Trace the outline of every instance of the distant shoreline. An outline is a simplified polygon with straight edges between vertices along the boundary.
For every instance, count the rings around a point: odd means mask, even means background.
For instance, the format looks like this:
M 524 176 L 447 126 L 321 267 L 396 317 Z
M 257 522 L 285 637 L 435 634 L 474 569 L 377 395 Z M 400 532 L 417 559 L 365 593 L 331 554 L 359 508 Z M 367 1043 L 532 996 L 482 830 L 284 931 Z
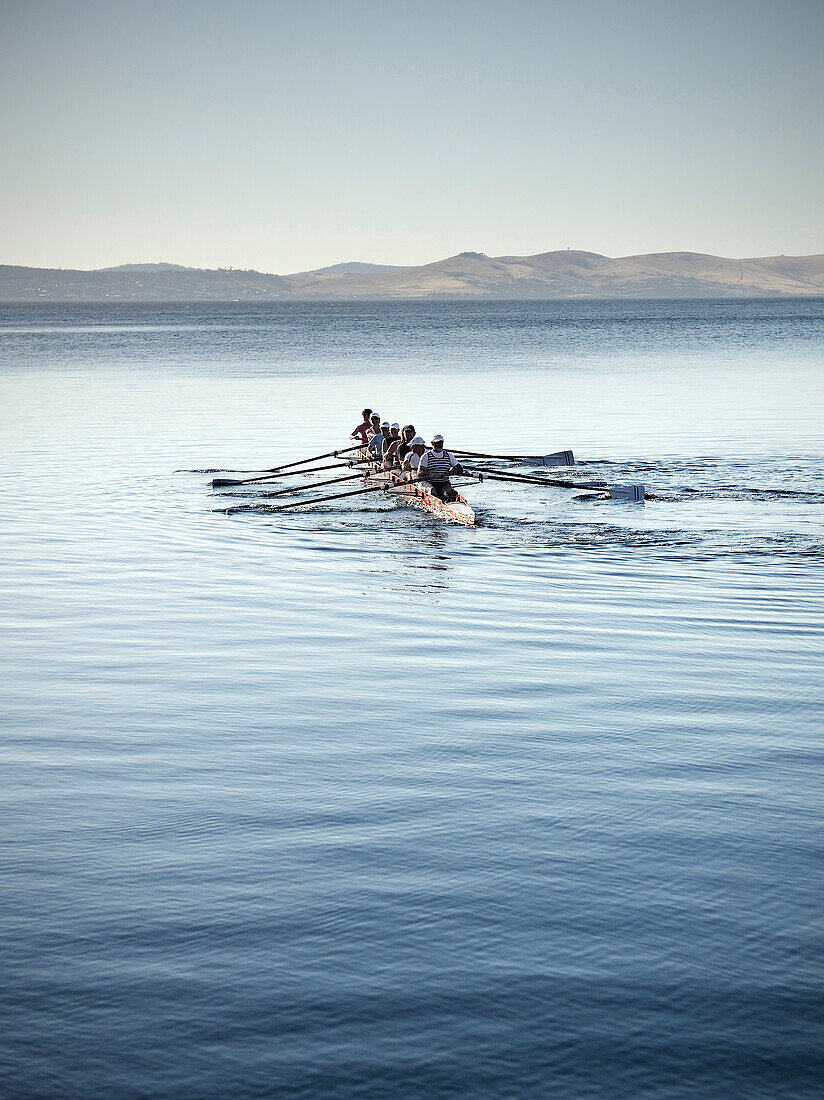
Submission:
M 524 257 L 489 257 L 479 253 L 463 253 L 431 264 L 414 267 L 396 267 L 356 263 L 283 276 L 246 270 L 186 268 L 171 264 L 125 265 L 121 268 L 89 271 L 0 265 L 0 302 L 23 304 L 37 301 L 97 303 L 152 302 L 156 303 L 326 301 L 532 301 L 748 299 L 752 298 L 824 297 L 824 255 L 731 259 L 702 254 L 678 252 L 611 258 L 592 253 L 565 250 Z
M 824 301 L 824 291 L 817 294 L 758 294 L 746 295 L 632 296 L 627 295 L 538 298 L 457 296 L 387 298 L 389 297 L 360 297 L 344 298 L 294 297 L 278 299 L 222 299 L 218 298 L 184 299 L 123 299 L 115 298 L 93 299 L 60 299 L 56 298 L 6 299 L 0 298 L 0 306 L 121 306 L 126 305 L 185 306 L 248 305 L 271 306 L 327 305 L 351 306 L 364 305 L 474 305 L 481 306 L 493 304 L 504 305 L 554 303 L 572 304 L 682 302 L 738 302 L 742 304 L 756 302 Z

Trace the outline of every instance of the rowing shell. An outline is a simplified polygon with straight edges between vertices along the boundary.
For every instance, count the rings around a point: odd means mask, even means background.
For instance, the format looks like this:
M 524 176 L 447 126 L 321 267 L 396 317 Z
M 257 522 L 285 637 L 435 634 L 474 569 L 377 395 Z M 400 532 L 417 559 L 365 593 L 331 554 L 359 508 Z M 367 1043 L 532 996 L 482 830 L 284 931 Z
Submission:
M 380 464 L 370 459 L 365 451 L 359 451 L 357 461 L 369 464 L 369 472 L 364 474 L 365 482 L 374 485 L 388 485 L 387 491 L 403 502 L 441 516 L 447 520 L 473 526 L 475 522 L 475 513 L 463 496 L 457 492 L 454 501 L 445 502 L 427 490 L 422 483 L 408 484 L 396 483 L 392 474 L 383 470 Z

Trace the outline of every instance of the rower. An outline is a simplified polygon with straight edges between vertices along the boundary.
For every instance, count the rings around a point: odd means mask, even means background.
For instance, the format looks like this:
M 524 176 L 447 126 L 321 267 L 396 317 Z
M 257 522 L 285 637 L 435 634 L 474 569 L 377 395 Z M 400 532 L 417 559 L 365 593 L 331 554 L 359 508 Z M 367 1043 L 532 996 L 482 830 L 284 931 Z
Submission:
M 390 433 L 390 427 L 388 421 L 381 422 L 378 416 L 378 426 L 369 441 L 368 448 L 374 458 L 381 459 L 386 441 Z M 372 422 L 374 426 L 375 417 L 373 413 Z
M 396 453 L 398 447 L 401 441 L 399 424 L 396 422 L 391 425 L 390 434 L 386 439 L 383 450 L 383 465 L 386 470 L 397 464 Z
M 370 430 L 370 418 L 372 414 L 372 410 L 366 407 L 362 412 L 362 423 L 351 432 L 350 439 L 359 439 L 365 445 L 368 440 L 368 434 Z
M 409 443 L 409 449 L 402 462 L 402 468 L 408 481 L 418 477 L 418 470 L 421 459 L 425 451 L 425 444 L 424 439 L 420 436 L 414 436 Z
M 372 457 L 372 453 L 370 446 L 372 440 L 376 434 L 380 435 L 380 415 L 375 412 L 371 412 L 369 419 L 369 426 L 366 432 L 366 436 L 365 445 L 358 455 L 364 458 L 368 458 Z
M 453 500 L 458 496 L 448 480 L 452 474 L 462 474 L 464 470 L 452 454 L 444 449 L 443 435 L 437 434 L 432 437 L 430 449 L 423 454 L 418 465 L 418 476 L 425 478 L 430 484 L 432 493 L 444 502 Z
M 396 449 L 395 455 L 398 465 L 402 466 L 405 458 L 410 452 L 413 438 L 417 435 L 413 424 L 406 424 L 401 431 L 401 440 Z

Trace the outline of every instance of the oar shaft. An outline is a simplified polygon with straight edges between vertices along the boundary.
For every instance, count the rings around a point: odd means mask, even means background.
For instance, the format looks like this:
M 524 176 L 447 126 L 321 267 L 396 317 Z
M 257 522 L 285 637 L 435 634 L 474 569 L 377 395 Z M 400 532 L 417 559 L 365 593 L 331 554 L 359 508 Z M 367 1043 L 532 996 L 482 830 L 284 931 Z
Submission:
M 278 473 L 283 470 L 292 469 L 297 466 L 305 465 L 328 458 L 335 457 L 361 448 L 363 444 L 359 443 L 352 446 L 338 449 L 302 460 L 285 464 L 275 468 L 271 468 L 265 471 L 266 474 Z
M 651 494 L 647 495 L 642 484 L 620 486 L 603 482 L 585 482 L 532 477 L 515 474 L 504 473 L 475 466 L 473 467 L 463 467 L 469 472 L 481 472 L 485 478 L 520 484 L 532 484 L 601 493 L 607 492 L 615 500 L 642 502 L 646 499 L 656 500 L 660 498 Z
M 390 491 L 394 486 L 387 483 L 351 491 L 346 493 L 305 500 L 298 500 L 285 505 L 281 505 L 271 509 L 271 511 L 287 510 L 295 507 L 331 501 L 369 493 Z M 405 486 L 419 482 L 426 479 L 418 477 L 396 484 Z M 234 511 L 229 508 L 229 512 Z
M 517 463 L 527 466 L 539 466 L 543 467 L 562 466 L 567 467 L 575 465 L 574 453 L 570 450 L 559 451 L 547 454 L 533 455 L 500 455 L 464 450 L 453 450 L 454 454 L 475 459 L 491 459 Z
M 509 461 L 520 461 L 523 456 L 503 455 L 488 454 L 479 452 L 453 449 L 452 454 L 473 458 L 488 459 L 493 459 Z
M 348 453 L 354 450 L 358 450 L 362 445 L 358 444 L 350 447 L 343 448 L 302 460 L 290 463 L 264 471 L 260 476 L 240 480 L 219 478 L 212 481 L 212 488 L 227 486 L 253 484 L 264 481 L 270 480 L 273 475 L 278 475 L 283 471 L 288 470 L 296 472 L 301 472 L 294 468 L 308 465 L 314 462 Z
M 233 487 L 268 482 L 283 477 L 291 477 L 320 472 L 331 469 L 340 469 L 344 467 L 344 460 L 342 459 L 337 462 L 305 469 L 285 471 L 281 473 L 262 476 L 241 480 L 235 479 L 217 478 L 212 480 L 212 487 L 216 488 L 229 486 Z M 351 461 L 345 463 L 348 467 Z
M 287 510 L 296 507 L 336 500 L 363 494 L 386 491 L 388 487 L 384 485 L 380 485 L 352 491 L 346 493 L 295 501 L 288 504 L 275 507 L 271 511 L 276 511 Z
M 275 480 L 281 477 L 289 477 L 320 472 L 331 469 L 339 469 L 343 467 L 345 460 L 341 459 L 339 461 L 318 466 L 312 466 L 305 469 L 287 471 L 270 475 L 265 479 L 260 480 Z
M 266 497 L 270 498 L 282 495 L 295 494 L 324 486 L 363 478 L 363 471 L 343 477 L 323 480 L 324 481 L 305 484 L 298 487 L 291 487 L 264 494 Z
M 575 481 L 534 477 L 526 475 L 499 472 L 499 471 L 473 465 L 464 468 L 471 472 L 481 472 L 487 478 L 523 483 L 565 488 L 598 490 L 602 491 L 607 489 L 607 485 L 603 483 L 586 483 Z
M 261 483 L 277 479 L 278 477 L 293 476 L 322 471 L 327 469 L 342 468 L 339 462 L 326 465 L 302 470 L 292 468 L 288 469 L 284 468 L 283 472 L 276 472 L 245 479 L 235 479 L 217 478 L 212 481 L 212 488 L 231 486 L 238 486 Z

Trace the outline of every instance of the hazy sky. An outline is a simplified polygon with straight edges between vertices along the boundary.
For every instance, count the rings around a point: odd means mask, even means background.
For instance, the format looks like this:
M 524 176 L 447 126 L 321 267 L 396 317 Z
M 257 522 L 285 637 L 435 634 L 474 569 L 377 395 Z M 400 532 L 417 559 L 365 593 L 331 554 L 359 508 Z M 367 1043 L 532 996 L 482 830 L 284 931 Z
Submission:
M 0 94 L 2 98 L 0 263 L 89 268 L 126 262 L 164 260 L 196 266 L 250 267 L 282 273 L 353 259 L 402 264 L 427 262 L 464 250 L 526 255 L 569 246 L 613 255 L 688 249 L 734 256 L 824 253 L 824 2 L 820 0 L 554 0 L 325 2 L 321 0 L 198 2 L 0 0 Z

